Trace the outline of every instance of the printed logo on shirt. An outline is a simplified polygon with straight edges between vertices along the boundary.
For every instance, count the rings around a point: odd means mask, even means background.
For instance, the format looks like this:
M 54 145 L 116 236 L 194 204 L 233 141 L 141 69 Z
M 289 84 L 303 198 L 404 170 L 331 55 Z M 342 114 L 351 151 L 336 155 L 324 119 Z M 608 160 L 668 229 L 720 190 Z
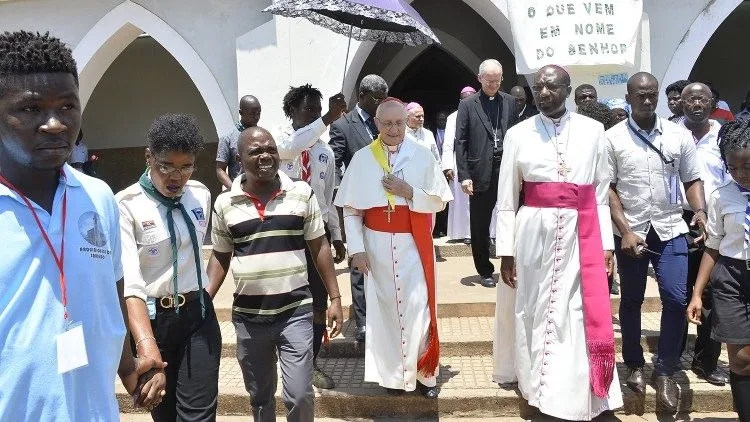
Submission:
M 195 216 L 198 222 L 201 227 L 206 227 L 206 222 L 204 212 L 202 208 L 198 207 L 191 210 Z
M 95 212 L 91 211 L 83 213 L 79 218 L 78 223 L 79 234 L 93 247 L 81 247 L 79 252 L 89 253 L 91 258 L 104 259 L 111 254 L 110 250 L 105 248 L 107 244 L 107 237 L 105 232 L 101 223 L 101 216 Z
M 288 171 L 292 171 L 294 168 L 294 164 L 291 162 L 290 162 L 286 164 Z
M 154 257 L 159 255 L 159 249 L 156 247 L 149 247 L 147 251 L 148 255 Z
M 327 154 L 323 153 L 322 152 L 319 156 L 319 161 L 324 164 L 327 164 L 329 158 L 328 158 Z
M 322 179 L 325 179 L 325 172 L 320 172 L 319 176 L 321 180 Z
M 146 231 L 157 228 L 156 227 L 154 220 L 149 220 L 141 222 L 143 230 Z

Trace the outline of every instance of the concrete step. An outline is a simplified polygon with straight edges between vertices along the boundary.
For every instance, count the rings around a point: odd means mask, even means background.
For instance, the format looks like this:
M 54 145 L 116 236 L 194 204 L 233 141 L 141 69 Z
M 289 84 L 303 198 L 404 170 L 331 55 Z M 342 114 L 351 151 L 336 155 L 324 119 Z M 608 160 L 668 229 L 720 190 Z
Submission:
M 485 418 L 511 416 L 527 417 L 536 413 L 521 397 L 518 389 L 502 389 L 491 381 L 492 358 L 488 355 L 450 356 L 442 359 L 438 383 L 441 397 L 437 400 L 426 400 L 414 392 L 397 397 L 389 396 L 376 384 L 363 382 L 364 370 L 364 358 L 319 359 L 319 364 L 323 370 L 333 377 L 337 384 L 336 389 L 316 391 L 315 404 L 315 417 L 354 418 L 400 417 L 408 418 L 427 417 L 470 417 Z M 700 380 L 690 371 L 676 373 L 675 378 L 681 388 L 680 412 L 733 412 L 732 398 L 729 386 L 717 387 Z M 245 390 L 239 366 L 236 359 L 224 358 L 221 363 L 220 373 L 218 414 L 223 415 L 250 415 L 249 397 Z M 617 412 L 629 414 L 662 413 L 664 409 L 656 403 L 655 390 L 649 386 L 645 395 L 638 395 L 623 385 L 624 407 Z M 132 412 L 132 401 L 118 382 L 117 389 L 121 412 Z M 281 416 L 286 411 L 281 398 L 281 381 L 276 396 L 277 414 Z M 618 364 L 619 378 L 623 382 L 627 374 L 625 365 Z M 689 366 L 691 356 L 685 354 L 682 361 L 683 366 Z M 650 378 L 652 367 L 649 363 L 646 367 L 646 376 Z M 726 363 L 726 355 L 722 355 L 722 361 Z M 618 356 L 618 362 L 623 360 Z
M 494 329 L 494 317 L 483 316 L 481 317 L 454 317 L 438 319 L 438 330 L 441 342 L 441 356 L 491 355 Z M 321 350 L 321 357 L 334 358 L 341 358 L 364 357 L 364 346 L 356 341 L 354 336 L 355 326 L 353 320 L 347 320 L 344 324 L 342 335 L 330 340 L 329 345 Z M 641 345 L 645 351 L 655 353 L 658 349 L 660 321 L 660 313 L 643 313 L 642 318 L 642 328 Z M 234 327 L 230 321 L 224 321 L 220 323 L 223 341 L 222 355 L 226 357 L 236 357 L 236 337 Z M 622 339 L 619 323 L 617 316 L 613 316 L 616 347 L 619 353 L 622 347 Z M 696 326 L 690 325 L 688 335 L 688 349 L 694 343 L 696 335 Z
M 453 242 L 446 238 L 439 239 L 435 239 L 434 244 L 436 257 L 437 259 L 451 257 L 472 257 L 471 247 L 470 245 L 466 245 L 461 242 Z M 202 246 L 202 258 L 207 261 L 211 254 L 212 248 L 211 244 Z
M 438 316 L 462 318 L 467 317 L 494 317 L 495 313 L 495 302 L 472 302 L 470 303 L 437 303 L 437 312 Z M 659 297 L 650 296 L 645 298 L 641 309 L 643 313 L 649 313 L 660 312 L 662 308 L 661 302 Z M 215 310 L 219 321 L 231 321 L 231 301 L 223 306 L 215 304 Z M 345 305 L 341 307 L 346 319 L 354 319 L 354 311 L 351 305 Z M 613 296 L 610 299 L 613 312 L 617 313 L 620 305 L 620 296 Z
M 315 418 L 316 422 L 403 422 L 408 421 L 431 422 L 487 422 L 488 418 L 456 417 L 446 417 L 410 418 L 396 417 L 374 418 Z M 619 414 L 615 416 L 604 415 L 594 420 L 600 422 L 608 421 L 627 422 L 662 422 L 665 416 L 652 413 L 640 415 L 631 415 Z M 694 414 L 697 420 L 716 422 L 736 422 L 738 415 L 734 412 L 713 412 L 707 413 Z M 150 415 L 143 413 L 120 413 L 120 422 L 152 422 Z M 247 416 L 231 415 L 217 416 L 217 422 L 245 422 L 249 420 Z M 491 418 L 491 422 L 529 422 L 530 419 L 517 416 Z M 533 417 L 533 422 L 559 422 L 559 419 L 538 415 Z M 286 417 L 278 416 L 275 422 L 286 422 Z

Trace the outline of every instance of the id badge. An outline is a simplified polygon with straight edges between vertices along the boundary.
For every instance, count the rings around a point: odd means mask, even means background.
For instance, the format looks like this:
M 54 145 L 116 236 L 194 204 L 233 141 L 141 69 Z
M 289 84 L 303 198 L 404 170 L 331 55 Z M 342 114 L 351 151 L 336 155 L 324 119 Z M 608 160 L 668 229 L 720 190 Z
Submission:
M 58 374 L 63 374 L 88 365 L 88 361 L 83 328 L 81 323 L 76 323 L 67 326 L 67 329 L 56 337 L 58 370 Z
M 676 173 L 671 173 L 668 177 L 669 194 L 670 200 L 670 204 L 674 205 L 682 203 L 682 197 L 680 189 L 680 184 L 679 175 Z
M 154 320 L 156 316 L 156 299 L 151 297 L 148 297 L 146 302 L 148 314 L 150 320 Z

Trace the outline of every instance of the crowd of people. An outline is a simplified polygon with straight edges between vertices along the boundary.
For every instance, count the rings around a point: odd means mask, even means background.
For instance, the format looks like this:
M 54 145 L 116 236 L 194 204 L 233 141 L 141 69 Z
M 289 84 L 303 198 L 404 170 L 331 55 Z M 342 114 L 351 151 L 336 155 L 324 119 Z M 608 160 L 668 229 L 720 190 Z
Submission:
M 230 272 L 235 286 L 232 314 L 239 363 L 255 421 L 276 421 L 277 361 L 282 373 L 282 398 L 290 421 L 314 420 L 314 388 L 333 389 L 336 381 L 316 364 L 323 341 L 340 335 L 344 318 L 333 264 L 348 259 L 356 338 L 365 347 L 364 381 L 376 383 L 393 396 L 416 390 L 427 399 L 437 399 L 440 345 L 436 311 L 436 273 L 433 236 L 446 235 L 469 244 L 481 285 L 496 289 L 493 382 L 516 385 L 525 399 L 544 414 L 568 420 L 587 420 L 623 406 L 609 299 L 616 265 L 622 297 L 619 312 L 627 388 L 646 393 L 645 361 L 641 344 L 641 312 L 649 264 L 654 268 L 663 307 L 658 350 L 651 381 L 664 408 L 677 411 L 680 391 L 673 378 L 686 345 L 688 321 L 699 325 L 691 370 L 712 384 L 730 385 L 740 420 L 750 420 L 750 228 L 750 121 L 718 106 L 718 92 L 705 83 L 677 81 L 665 89 L 673 117 L 656 116 L 659 82 L 648 72 L 631 75 L 623 98 L 600 103 L 593 85 L 572 88 L 569 74 L 556 64 L 543 67 L 532 78 L 533 107 L 523 86 L 502 93 L 503 67 L 496 59 L 484 60 L 478 70 L 479 89 L 464 87 L 455 112 L 439 111 L 434 134 L 424 127 L 425 107 L 388 96 L 387 81 L 375 74 L 362 78 L 355 107 L 349 111 L 343 94 L 332 95 L 323 114 L 323 93 L 308 84 L 289 88 L 282 103 L 290 124 L 271 130 L 260 127 L 261 103 L 250 94 L 241 98 L 237 126 L 220 140 L 215 173 L 224 190 L 214 201 L 204 184 L 190 179 L 206 141 L 192 115 L 166 114 L 155 119 L 146 135 L 145 170 L 132 185 L 115 195 L 104 182 L 82 174 L 79 164 L 82 133 L 77 67 L 69 48 L 52 36 L 20 31 L 0 35 L 0 230 L 11 243 L 0 265 L 0 385 L 0 414 L 11 420 L 116 420 L 119 416 L 113 381 L 116 373 L 136 405 L 149 410 L 154 421 L 216 420 L 222 337 L 212 301 Z M 722 342 L 728 345 L 729 378 L 716 368 Z M 201 256 L 202 240 L 210 230 L 213 251 L 206 267 Z M 494 256 L 501 258 L 499 287 L 494 279 Z M 577 111 L 565 106 L 572 93 Z

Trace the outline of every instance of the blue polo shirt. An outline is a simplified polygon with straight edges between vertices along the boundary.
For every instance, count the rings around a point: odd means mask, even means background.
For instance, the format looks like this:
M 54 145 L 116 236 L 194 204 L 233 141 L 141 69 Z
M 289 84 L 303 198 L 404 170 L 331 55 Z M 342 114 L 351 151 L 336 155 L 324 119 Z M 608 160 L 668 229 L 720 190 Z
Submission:
M 63 374 L 57 374 L 56 336 L 65 331 L 58 267 L 29 209 L 22 199 L 7 187 L 0 183 L 0 240 L 2 247 L 0 262 L 0 421 L 110 421 L 119 419 L 115 390 L 116 371 L 120 360 L 125 330 L 115 283 L 123 277 L 120 255 L 119 212 L 112 191 L 104 182 L 84 175 L 65 165 L 66 179 L 61 177 L 55 196 L 51 215 L 37 205 L 32 203 L 58 255 L 62 234 L 62 192 L 67 185 L 67 210 L 64 263 L 69 317 L 73 323 L 82 322 L 89 365 Z

